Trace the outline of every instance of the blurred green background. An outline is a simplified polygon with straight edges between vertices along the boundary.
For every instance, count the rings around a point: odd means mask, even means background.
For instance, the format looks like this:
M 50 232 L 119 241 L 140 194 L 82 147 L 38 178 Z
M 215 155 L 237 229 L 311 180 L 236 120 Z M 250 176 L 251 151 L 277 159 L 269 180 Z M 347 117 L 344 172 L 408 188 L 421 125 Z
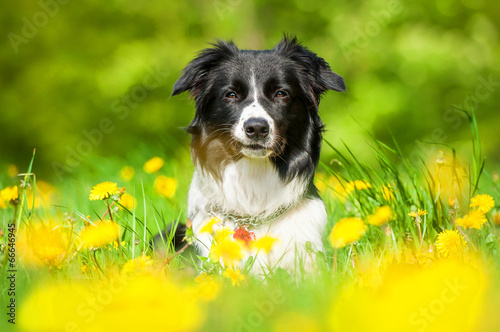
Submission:
M 463 114 L 452 107 L 476 110 L 485 155 L 495 164 L 500 163 L 498 130 L 500 115 L 499 28 L 500 2 L 483 0 L 399 1 L 302 1 L 298 0 L 250 1 L 203 0 L 189 1 L 95 1 L 42 0 L 36 1 L 3 2 L 0 14 L 3 38 L 0 46 L 0 165 L 17 164 L 22 171 L 29 164 L 33 148 L 37 148 L 35 170 L 43 178 L 60 179 L 92 164 L 89 159 L 114 157 L 124 161 L 138 154 L 148 158 L 156 154 L 168 158 L 187 158 L 189 137 L 181 128 L 187 126 L 194 114 L 194 106 L 186 94 L 170 99 L 172 87 L 184 67 L 199 51 L 218 38 L 234 40 L 241 49 L 271 49 L 285 32 L 297 35 L 303 44 L 327 60 L 335 72 L 344 77 L 349 92 L 342 94 L 330 92 L 322 101 L 320 112 L 327 127 L 326 138 L 338 146 L 343 139 L 362 158 L 367 158 L 364 128 L 385 142 L 390 142 L 392 133 L 407 154 L 415 150 L 417 141 L 451 144 L 464 153 L 470 150 L 469 125 Z M 324 148 L 323 160 L 334 158 L 331 149 Z

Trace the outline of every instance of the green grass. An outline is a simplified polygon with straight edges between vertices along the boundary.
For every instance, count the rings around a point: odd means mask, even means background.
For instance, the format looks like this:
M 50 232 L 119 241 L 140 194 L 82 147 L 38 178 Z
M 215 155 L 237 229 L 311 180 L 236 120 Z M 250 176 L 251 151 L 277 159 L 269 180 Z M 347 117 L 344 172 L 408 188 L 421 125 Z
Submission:
M 11 220 L 18 224 L 18 241 L 31 225 L 59 225 L 64 231 L 63 241 L 68 247 L 59 264 L 44 263 L 35 257 L 36 264 L 30 264 L 24 254 L 34 248 L 34 256 L 45 257 L 42 250 L 52 243 L 35 246 L 32 237 L 25 243 L 18 243 L 16 291 L 17 324 L 13 326 L 2 319 L 2 330 L 27 331 L 72 330 L 66 320 L 72 318 L 83 331 L 95 329 L 100 318 L 119 330 L 129 330 L 138 320 L 151 332 L 158 323 L 162 330 L 174 330 L 164 326 L 170 320 L 198 322 L 177 330 L 222 331 L 278 331 L 288 324 L 298 332 L 306 324 L 311 331 L 336 330 L 332 325 L 354 330 L 361 324 L 355 318 L 350 325 L 338 316 L 344 302 L 343 294 L 353 286 L 355 295 L 345 302 L 347 308 L 353 303 L 359 306 L 360 313 L 353 309 L 347 313 L 372 323 L 373 331 L 393 331 L 400 325 L 410 330 L 435 330 L 444 326 L 459 326 L 464 331 L 494 330 L 499 324 L 487 315 L 498 304 L 499 240 L 499 231 L 493 220 L 500 199 L 498 183 L 485 165 L 481 149 L 474 113 L 469 115 L 472 138 L 471 156 L 457 156 L 452 146 L 440 146 L 444 154 L 420 155 L 420 163 L 412 162 L 400 151 L 396 139 L 389 145 L 370 137 L 367 148 L 374 162 L 370 165 L 362 164 L 345 143 L 340 148 L 325 140 L 324 149 L 335 154 L 335 160 L 321 162 L 316 180 L 328 210 L 328 225 L 325 231 L 325 253 L 310 252 L 315 261 L 315 272 L 295 275 L 276 267 L 264 278 L 253 276 L 244 268 L 245 281 L 239 286 L 233 286 L 219 263 L 201 262 L 192 249 L 177 256 L 168 238 L 163 242 L 168 249 L 165 255 L 157 255 L 149 246 L 152 237 L 168 225 L 186 222 L 186 195 L 193 169 L 186 152 L 177 152 L 174 158 L 162 155 L 166 162 L 157 174 L 147 174 L 141 169 L 144 162 L 155 154 L 150 150 L 136 153 L 126 160 L 93 158 L 87 167 L 76 170 L 63 183 L 53 183 L 56 194 L 47 205 L 36 208 L 37 187 L 35 154 L 24 176 L 13 178 L 0 173 L 1 188 L 20 184 L 21 179 L 36 191 L 32 199 L 22 187 L 17 205 L 1 210 L 3 273 L 7 273 L 7 229 Z M 458 277 L 475 294 L 462 293 L 437 316 L 412 322 L 412 317 L 396 317 L 399 302 L 434 303 L 447 281 L 458 276 L 435 274 L 435 283 L 429 282 L 425 274 L 444 266 L 435 246 L 437 235 L 443 231 L 456 229 L 453 220 L 467 214 L 469 200 L 478 193 L 492 195 L 497 205 L 486 216 L 489 221 L 479 230 L 461 229 L 472 243 L 459 256 L 459 266 L 445 267 L 443 271 L 460 271 Z M 114 200 L 113 218 L 120 226 L 120 245 L 115 248 L 109 245 L 93 251 L 81 248 L 79 238 L 86 222 L 97 222 L 109 209 L 105 201 L 91 201 L 87 198 L 93 186 L 104 181 L 116 182 L 137 200 L 130 209 L 118 209 L 119 204 Z M 165 287 L 171 284 L 182 293 L 162 289 L 149 289 L 148 283 L 140 284 L 143 289 L 138 296 L 128 288 L 111 293 L 111 299 L 102 305 L 92 305 L 96 316 L 88 322 L 77 310 L 86 298 L 71 287 L 82 287 L 90 294 L 107 294 L 110 282 L 122 276 L 125 263 L 144 255 L 152 256 L 151 265 L 125 275 L 129 286 L 147 277 L 158 278 Z M 333 226 L 344 217 L 356 217 L 366 220 L 377 208 L 388 204 L 393 212 L 392 220 L 385 226 L 371 226 L 360 240 L 343 248 L 333 249 L 327 238 Z M 177 190 L 170 199 L 155 193 L 153 184 L 159 174 L 177 179 Z M 208 300 L 199 295 L 201 286 L 193 280 L 202 273 L 210 274 L 217 289 Z M 131 164 L 136 172 L 131 182 L 120 179 L 120 168 Z M 7 304 L 10 299 L 6 278 L 1 278 L 2 303 Z M 409 213 L 418 209 L 426 210 L 419 228 Z M 396 266 L 413 269 L 411 273 L 401 272 L 402 278 L 393 278 L 391 271 Z M 366 189 L 346 190 L 353 181 L 363 181 L 370 184 Z M 407 292 L 384 299 L 401 281 Z M 451 191 L 460 205 L 451 210 L 448 201 Z M 31 312 L 34 299 L 47 306 L 37 312 Z M 392 188 L 393 198 L 384 197 L 383 186 Z M 365 288 L 380 295 L 374 300 L 364 293 Z M 44 290 L 55 289 L 57 295 L 39 294 Z M 156 307 L 166 310 L 160 318 L 156 316 Z M 371 311 L 387 315 L 369 318 Z M 428 298 L 419 299 L 424 290 L 429 290 Z M 446 316 L 452 309 L 456 319 L 450 320 Z M 479 274 L 480 278 L 469 278 L 469 271 Z M 477 309 L 481 314 L 471 318 L 469 313 Z M 462 316 L 475 322 L 462 324 Z M 386 312 L 381 303 L 390 304 Z M 187 305 L 194 301 L 195 310 Z M 167 297 L 154 298 L 159 293 Z M 66 292 L 73 289 L 74 297 Z

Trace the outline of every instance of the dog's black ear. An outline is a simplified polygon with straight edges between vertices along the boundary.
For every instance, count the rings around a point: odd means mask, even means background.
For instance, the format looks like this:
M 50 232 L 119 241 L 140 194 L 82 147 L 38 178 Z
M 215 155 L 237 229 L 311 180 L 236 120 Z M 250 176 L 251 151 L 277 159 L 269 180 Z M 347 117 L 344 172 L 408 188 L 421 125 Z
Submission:
M 320 84 L 324 89 L 328 90 L 332 90 L 342 92 L 346 92 L 346 88 L 344 80 L 341 76 L 331 70 L 327 62 L 323 58 L 316 57 L 316 61 L 318 62 L 319 72 L 318 79 L 320 80 Z
M 232 41 L 228 42 L 218 40 L 216 44 L 211 44 L 214 48 L 208 48 L 200 52 L 200 53 L 196 58 L 191 61 L 183 71 L 183 75 L 176 82 L 173 89 L 172 97 L 186 91 L 190 90 L 192 95 L 196 95 L 203 87 L 207 80 L 208 73 L 222 62 L 238 52 L 238 49 Z
M 291 59 L 297 63 L 302 67 L 302 72 L 298 74 L 301 75 L 306 82 L 301 82 L 308 85 L 308 90 L 313 90 L 316 98 L 314 99 L 318 100 L 322 93 L 328 90 L 333 90 L 342 92 L 346 92 L 346 87 L 342 77 L 332 71 L 329 65 L 324 59 L 319 57 L 315 54 L 299 43 L 296 37 L 292 37 L 285 35 L 283 38 L 273 50 L 280 55 Z

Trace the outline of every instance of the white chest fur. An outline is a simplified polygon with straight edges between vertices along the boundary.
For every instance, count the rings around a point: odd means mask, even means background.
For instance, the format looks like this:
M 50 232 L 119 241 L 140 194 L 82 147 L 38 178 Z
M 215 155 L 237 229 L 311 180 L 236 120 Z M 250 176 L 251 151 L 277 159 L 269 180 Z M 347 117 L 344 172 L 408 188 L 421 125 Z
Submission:
M 286 183 L 281 180 L 277 171 L 271 162 L 267 159 L 255 158 L 244 158 L 225 167 L 220 180 L 216 180 L 210 175 L 199 170 L 195 171 L 189 194 L 189 201 L 190 217 L 194 217 L 191 212 L 195 213 L 200 209 L 204 209 L 204 204 L 216 204 L 226 210 L 242 215 L 271 214 L 281 207 L 295 203 L 303 197 L 306 187 L 306 182 L 300 176 Z
M 264 265 L 271 267 L 280 262 L 279 266 L 292 269 L 296 258 L 300 256 L 305 256 L 305 248 L 306 242 L 310 242 L 317 250 L 322 250 L 322 233 L 326 224 L 326 212 L 323 202 L 317 198 L 306 198 L 304 194 L 306 190 L 307 183 L 304 179 L 297 177 L 288 182 L 282 181 L 276 169 L 268 159 L 258 159 L 244 158 L 227 166 L 222 173 L 221 179 L 217 180 L 209 174 L 200 170 L 195 171 L 189 192 L 188 205 L 188 216 L 192 220 L 194 233 L 200 241 L 197 245 L 203 255 L 207 255 L 211 244 L 211 237 L 206 234 L 199 234 L 199 230 L 211 216 L 207 211 L 207 207 L 214 204 L 229 212 L 241 215 L 270 215 L 283 206 L 294 205 L 286 213 L 270 223 L 258 229 L 253 230 L 257 238 L 268 235 L 279 239 L 278 244 L 267 257 L 259 257 L 259 261 Z

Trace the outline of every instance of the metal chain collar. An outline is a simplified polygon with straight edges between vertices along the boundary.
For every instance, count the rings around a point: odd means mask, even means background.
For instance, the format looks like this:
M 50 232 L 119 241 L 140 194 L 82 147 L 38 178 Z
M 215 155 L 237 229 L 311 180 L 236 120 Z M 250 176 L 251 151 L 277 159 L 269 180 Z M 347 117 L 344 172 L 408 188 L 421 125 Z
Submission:
M 240 215 L 226 211 L 216 204 L 212 204 L 208 206 L 207 210 L 208 214 L 214 217 L 220 217 L 224 223 L 227 219 L 228 220 L 234 223 L 237 228 L 243 227 L 247 229 L 252 228 L 257 229 L 277 219 L 283 215 L 291 209 L 295 204 L 293 203 L 291 204 L 282 206 L 273 213 L 266 217 L 262 217 L 266 214 L 262 213 L 254 216 L 248 215 Z

